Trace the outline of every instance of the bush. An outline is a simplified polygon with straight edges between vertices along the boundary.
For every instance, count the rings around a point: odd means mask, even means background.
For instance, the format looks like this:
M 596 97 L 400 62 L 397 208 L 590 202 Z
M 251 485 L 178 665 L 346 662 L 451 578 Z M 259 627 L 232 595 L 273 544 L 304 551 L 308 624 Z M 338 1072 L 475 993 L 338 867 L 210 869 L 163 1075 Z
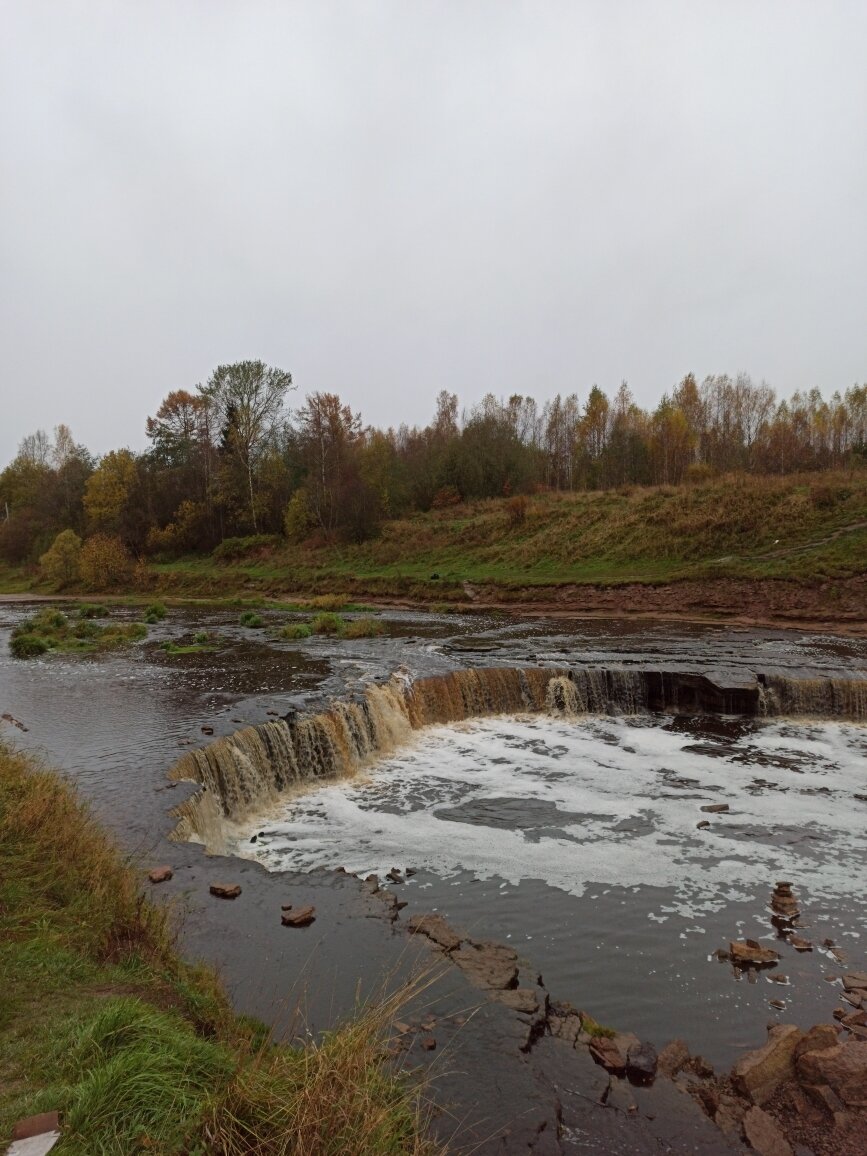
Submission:
M 133 565 L 132 560 L 121 540 L 116 537 L 100 534 L 96 534 L 85 541 L 80 554 L 80 572 L 82 580 L 87 587 L 96 590 L 120 586 L 130 580 Z
M 345 595 L 335 594 L 327 594 L 313 597 L 309 602 L 310 608 L 320 611 L 336 612 L 344 608 L 347 604 L 347 599 Z
M 167 613 L 167 608 L 159 601 L 148 606 L 145 611 L 145 617 L 152 616 L 155 620 L 160 621 L 166 617 Z
M 259 534 L 245 537 L 235 537 L 226 539 L 212 550 L 212 556 L 216 561 L 225 562 L 237 561 L 252 556 L 265 556 L 274 550 L 280 543 L 279 536 Z
M 84 604 L 79 609 L 79 617 L 83 619 L 94 619 L 108 616 L 109 612 L 105 606 L 100 604 Z
M 311 624 L 311 628 L 314 633 L 334 636 L 342 634 L 346 625 L 343 618 L 336 614 L 327 612 L 316 615 Z
M 344 632 L 344 637 L 348 639 L 356 639 L 376 637 L 385 633 L 385 626 L 383 622 L 371 617 L 362 617 L 347 623 Z
M 456 487 L 452 485 L 448 485 L 439 489 L 434 496 L 432 502 L 432 508 L 437 509 L 446 508 L 462 504 L 462 498 L 460 493 Z
M 26 633 L 14 634 L 10 640 L 10 650 L 15 658 L 28 658 L 38 656 L 47 652 L 50 648 L 48 641 L 44 638 L 37 635 Z
M 248 610 L 241 613 L 239 621 L 241 626 L 252 628 L 261 628 L 264 624 L 261 616 L 252 610 Z
M 194 642 L 200 646 L 209 642 L 210 637 L 208 631 L 199 631 L 194 634 Z
M 309 509 L 307 492 L 302 488 L 295 492 L 287 505 L 284 515 L 283 522 L 285 536 L 290 543 L 297 544 L 303 541 L 307 536 L 313 524 Z
M 522 495 L 518 495 L 509 499 L 506 503 L 506 511 L 509 524 L 512 527 L 517 527 L 525 523 L 529 503 L 526 497 Z
M 296 622 L 285 625 L 280 632 L 280 637 L 288 640 L 292 640 L 308 638 L 312 633 L 310 625 Z
M 46 576 L 52 581 L 62 586 L 77 580 L 79 576 L 79 565 L 82 546 L 81 538 L 69 529 L 58 534 L 49 550 L 40 557 L 39 564 Z

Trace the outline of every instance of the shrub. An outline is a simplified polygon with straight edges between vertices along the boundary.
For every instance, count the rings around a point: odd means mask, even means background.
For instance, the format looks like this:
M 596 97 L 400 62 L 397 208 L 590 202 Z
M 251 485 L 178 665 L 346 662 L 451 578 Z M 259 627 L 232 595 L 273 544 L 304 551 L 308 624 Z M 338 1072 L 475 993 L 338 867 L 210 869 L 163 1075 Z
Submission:
M 206 644 L 209 640 L 210 637 L 208 631 L 199 631 L 194 634 L 194 642 L 199 645 Z
M 239 621 L 241 626 L 249 628 L 261 628 L 264 624 L 261 616 L 252 610 L 248 610 L 241 613 Z
M 164 604 L 158 602 L 150 605 L 146 608 L 143 616 L 146 623 L 150 624 L 154 624 L 163 620 L 167 614 L 167 610 Z
M 509 499 L 505 504 L 508 521 L 511 527 L 517 527 L 525 523 L 529 503 L 526 497 L 522 495 L 518 495 Z
M 40 566 L 49 579 L 62 586 L 77 580 L 79 576 L 79 564 L 82 545 L 81 538 L 70 529 L 66 529 L 57 535 L 51 547 L 39 559 Z
M 699 485 L 713 480 L 718 475 L 713 467 L 706 463 L 699 463 L 695 462 L 687 465 L 683 477 L 684 482 L 688 485 Z
M 337 594 L 327 594 L 313 597 L 309 602 L 310 608 L 320 611 L 337 612 L 345 607 L 347 603 L 347 599 L 345 595 Z
M 456 487 L 452 485 L 447 485 L 439 489 L 434 496 L 432 502 L 432 508 L 437 509 L 446 508 L 462 504 L 462 498 L 460 493 Z
M 47 652 L 50 648 L 48 641 L 44 638 L 37 635 L 26 633 L 14 634 L 10 640 L 10 650 L 15 658 L 26 658 L 38 656 Z
M 80 557 L 80 572 L 82 580 L 87 587 L 95 590 L 119 586 L 129 581 L 132 571 L 132 560 L 121 540 L 117 537 L 100 534 L 96 534 L 86 540 L 82 547 Z
M 288 640 L 309 638 L 312 632 L 309 624 L 296 622 L 285 625 L 280 632 L 280 637 Z
M 287 505 L 283 519 L 284 532 L 288 541 L 294 544 L 302 542 L 307 536 L 313 524 L 309 509 L 307 492 L 302 488 L 295 492 Z
M 346 624 L 341 616 L 333 613 L 325 612 L 315 616 L 311 624 L 312 633 L 336 636 L 342 634 Z
M 344 632 L 344 637 L 348 639 L 356 639 L 376 637 L 385 633 L 385 626 L 383 622 L 371 617 L 362 617 L 347 623 Z
M 79 617 L 83 619 L 94 619 L 108 616 L 109 612 L 105 606 L 100 604 L 84 604 L 79 609 Z
M 236 561 L 256 555 L 263 556 L 271 552 L 280 542 L 279 536 L 259 534 L 245 537 L 235 537 L 226 539 L 212 550 L 212 557 L 216 560 L 222 562 Z

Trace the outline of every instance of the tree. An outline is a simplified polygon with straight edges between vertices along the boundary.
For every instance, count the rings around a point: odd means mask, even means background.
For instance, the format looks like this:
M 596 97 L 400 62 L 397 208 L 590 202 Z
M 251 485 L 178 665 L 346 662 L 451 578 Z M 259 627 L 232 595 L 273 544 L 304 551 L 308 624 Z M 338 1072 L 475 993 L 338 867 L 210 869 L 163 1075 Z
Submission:
M 40 565 L 47 577 L 60 585 L 65 585 L 76 580 L 79 575 L 79 567 L 82 544 L 81 540 L 75 532 L 68 529 L 58 534 L 49 550 L 40 557 Z
M 125 517 L 130 506 L 137 479 L 136 461 L 132 452 L 126 448 L 107 453 L 102 459 L 98 467 L 88 480 L 84 497 L 84 507 L 91 525 L 95 530 L 117 533 L 125 529 Z
M 307 468 L 306 488 L 310 513 L 317 524 L 327 533 L 334 531 L 340 522 L 344 480 L 361 431 L 361 419 L 334 394 L 317 392 L 308 396 L 304 407 L 298 411 L 300 448 Z
M 258 531 L 255 475 L 259 459 L 281 417 L 285 396 L 292 385 L 292 374 L 258 361 L 243 361 L 229 365 L 218 366 L 201 392 L 216 405 L 221 418 L 224 453 L 237 461 L 245 476 L 253 533 Z

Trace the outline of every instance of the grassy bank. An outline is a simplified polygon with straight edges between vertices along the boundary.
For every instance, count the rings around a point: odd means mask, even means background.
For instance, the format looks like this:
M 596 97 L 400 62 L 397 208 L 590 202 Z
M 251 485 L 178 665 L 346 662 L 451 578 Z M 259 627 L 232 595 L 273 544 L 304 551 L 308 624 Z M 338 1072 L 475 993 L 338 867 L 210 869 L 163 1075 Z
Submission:
M 234 551 L 230 562 L 209 555 L 151 562 L 147 569 L 148 589 L 168 598 L 218 599 L 341 591 L 349 597 L 406 597 L 445 603 L 467 603 L 466 582 L 501 591 L 507 599 L 524 588 L 576 585 L 610 587 L 635 583 L 652 586 L 688 580 L 713 581 L 721 578 L 782 580 L 810 584 L 847 579 L 867 571 L 867 470 L 850 473 L 773 477 L 730 476 L 682 487 L 632 487 L 606 492 L 537 494 L 520 503 L 504 499 L 455 506 L 385 523 L 378 537 L 361 545 L 320 544 Z M 3 590 L 20 588 L 22 578 L 0 573 Z
M 0 1147 L 18 1117 L 60 1109 L 64 1127 L 59 1156 L 127 1156 L 135 1152 L 233 1155 L 260 1152 L 313 1156 L 345 1153 L 432 1156 L 438 1150 L 424 1138 L 416 1095 L 384 1065 L 382 1041 L 395 1005 L 362 1009 L 354 1020 L 305 1050 L 272 1045 L 263 1026 L 235 1015 L 211 971 L 182 961 L 175 951 L 167 915 L 141 895 L 139 873 L 126 863 L 62 780 L 0 745 L 0 972 L 5 982 L 0 1023 Z

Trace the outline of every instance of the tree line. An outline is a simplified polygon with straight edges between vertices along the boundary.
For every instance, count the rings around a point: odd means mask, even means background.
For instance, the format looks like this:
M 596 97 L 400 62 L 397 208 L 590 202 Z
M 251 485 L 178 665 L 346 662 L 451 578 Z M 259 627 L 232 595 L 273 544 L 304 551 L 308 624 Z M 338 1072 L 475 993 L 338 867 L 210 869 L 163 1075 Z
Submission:
M 40 560 L 62 580 L 78 565 L 78 549 L 87 541 L 95 570 L 108 565 L 112 548 L 127 557 L 170 556 L 221 549 L 229 557 L 234 539 L 278 534 L 293 542 L 362 541 L 375 535 L 383 520 L 473 499 L 528 494 L 542 490 L 594 490 L 636 485 L 697 483 L 721 473 L 783 474 L 867 465 L 867 384 L 825 397 L 816 389 L 779 399 L 772 388 L 745 375 L 687 376 L 651 410 L 637 405 L 625 381 L 611 398 L 595 385 L 582 403 L 577 394 L 558 395 L 541 406 L 530 396 L 514 395 L 503 401 L 489 393 L 478 405 L 462 410 L 457 395 L 442 390 L 431 422 L 423 427 L 372 428 L 334 393 L 311 392 L 297 408 L 289 408 L 292 374 L 256 360 L 218 366 L 204 385 L 171 391 L 145 425 L 149 447 L 141 454 L 122 447 L 96 459 L 65 425 L 25 436 L 14 459 L 0 474 L 0 559 L 15 566 Z M 61 532 L 67 547 L 64 561 L 47 553 Z

